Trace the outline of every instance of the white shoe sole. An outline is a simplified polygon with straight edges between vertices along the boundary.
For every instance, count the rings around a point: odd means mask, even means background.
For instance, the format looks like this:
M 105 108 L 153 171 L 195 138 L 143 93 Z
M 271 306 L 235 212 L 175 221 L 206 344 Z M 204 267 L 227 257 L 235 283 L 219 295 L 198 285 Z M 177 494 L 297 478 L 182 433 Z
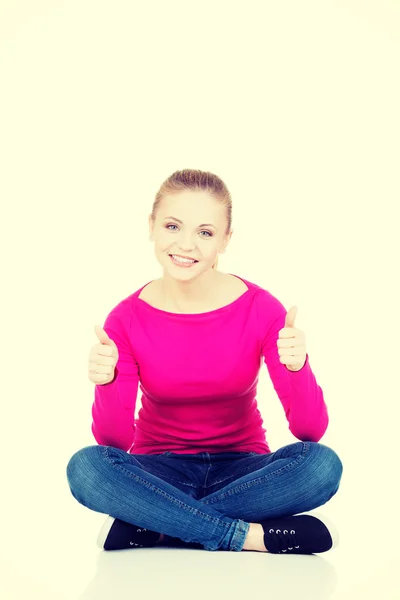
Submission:
M 103 525 L 99 533 L 97 540 L 97 544 L 99 548 L 104 549 L 104 545 L 110 530 L 115 520 L 115 518 L 110 516 L 108 516 Z
M 333 542 L 331 550 L 335 549 L 339 543 L 339 533 L 337 528 L 335 524 L 324 514 L 317 511 L 310 511 L 308 514 L 317 518 L 323 522 L 329 531 Z

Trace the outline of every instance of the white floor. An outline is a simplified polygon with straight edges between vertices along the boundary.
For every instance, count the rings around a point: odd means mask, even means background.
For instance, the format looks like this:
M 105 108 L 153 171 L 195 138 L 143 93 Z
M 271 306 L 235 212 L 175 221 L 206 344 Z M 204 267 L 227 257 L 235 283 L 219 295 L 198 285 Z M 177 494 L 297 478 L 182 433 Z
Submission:
M 1 548 L 0 597 L 6 600 L 34 599 L 49 600 L 115 600 L 129 598 L 149 598 L 178 599 L 231 598 L 237 599 L 262 597 L 266 599 L 293 600 L 361 599 L 398 600 L 400 596 L 397 573 L 400 565 L 398 548 L 399 536 L 390 528 L 391 518 L 390 510 L 375 514 L 352 505 L 345 491 L 317 510 L 335 521 L 340 533 L 340 542 L 337 549 L 319 555 L 286 556 L 252 552 L 210 552 L 199 550 L 156 547 L 108 552 L 100 550 L 96 544 L 97 534 L 106 516 L 86 509 L 66 494 L 63 483 L 47 502 L 31 493 L 35 509 L 32 518 L 22 513 L 20 520 L 3 515 L 2 532 L 6 535 Z M 25 503 L 20 498 L 21 506 L 16 506 L 15 515 Z
M 400 195 L 398 157 L 399 121 L 400 2 L 396 0 L 268 1 L 188 1 L 0 0 L 0 188 L 2 228 L 1 361 L 0 600 L 184 600 L 217 598 L 223 600 L 400 600 L 399 464 L 399 303 L 398 200 Z M 331 421 L 321 441 L 337 451 L 345 466 L 339 493 L 322 508 L 340 530 L 338 549 L 318 555 L 290 556 L 251 552 L 214 552 L 159 547 L 112 552 L 100 551 L 95 540 L 106 517 L 77 504 L 68 487 L 64 470 L 74 451 L 96 442 L 91 433 L 93 386 L 86 373 L 89 349 L 97 342 L 94 329 L 120 300 L 162 273 L 146 235 L 151 203 L 164 177 L 183 166 L 216 170 L 233 194 L 234 237 L 226 255 L 220 256 L 218 270 L 238 274 L 270 291 L 289 309 L 293 302 L 300 308 L 295 326 L 305 331 L 312 369 L 324 393 Z M 272 451 L 297 439 L 289 433 L 285 415 L 264 364 L 260 370 L 257 400 Z M 191 129 L 176 127 L 175 122 L 191 123 Z M 138 389 L 135 417 L 142 405 Z

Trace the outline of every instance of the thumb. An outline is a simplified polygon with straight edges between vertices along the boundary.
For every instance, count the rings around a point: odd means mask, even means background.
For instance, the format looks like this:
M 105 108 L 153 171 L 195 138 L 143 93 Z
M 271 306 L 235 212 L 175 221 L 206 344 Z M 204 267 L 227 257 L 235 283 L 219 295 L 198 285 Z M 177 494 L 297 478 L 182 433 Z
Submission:
M 285 323 L 284 327 L 287 328 L 294 328 L 294 324 L 297 314 L 298 307 L 293 305 L 287 313 L 285 319 Z
M 99 340 L 102 344 L 108 345 L 116 348 L 116 345 L 114 341 L 110 338 L 106 332 L 101 326 L 97 325 L 95 327 L 95 332 Z

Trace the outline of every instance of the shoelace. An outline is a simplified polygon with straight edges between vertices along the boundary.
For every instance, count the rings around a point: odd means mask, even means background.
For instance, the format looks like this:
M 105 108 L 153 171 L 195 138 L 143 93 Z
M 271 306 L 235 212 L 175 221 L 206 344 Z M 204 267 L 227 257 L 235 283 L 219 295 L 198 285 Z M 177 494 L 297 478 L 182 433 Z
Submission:
M 150 532 L 148 533 L 144 533 L 144 534 L 140 536 L 143 537 L 143 541 L 147 542 L 146 546 L 155 544 L 158 540 L 159 536 L 159 534 L 154 532 Z M 137 543 L 136 543 L 132 541 L 129 542 L 131 546 L 141 547 L 145 547 L 145 545 Z M 145 528 L 137 528 L 136 532 L 138 533 L 147 532 L 149 531 Z
M 268 534 L 275 534 L 276 537 L 271 539 L 276 546 L 278 553 L 290 551 L 299 548 L 298 540 L 296 536 L 296 531 L 292 529 L 290 532 L 286 529 L 282 531 L 279 529 L 274 530 L 272 527 L 268 532 Z

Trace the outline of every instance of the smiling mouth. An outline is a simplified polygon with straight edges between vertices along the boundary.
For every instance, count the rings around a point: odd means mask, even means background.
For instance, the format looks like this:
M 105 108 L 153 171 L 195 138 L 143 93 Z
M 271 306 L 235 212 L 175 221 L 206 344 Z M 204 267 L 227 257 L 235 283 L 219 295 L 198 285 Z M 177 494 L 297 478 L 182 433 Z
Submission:
M 185 261 L 194 261 L 194 263 L 200 262 L 198 260 L 194 259 L 186 259 L 188 258 L 180 257 Z M 179 259 L 179 255 L 175 255 L 169 254 L 170 257 L 173 258 L 173 256 L 177 256 Z

